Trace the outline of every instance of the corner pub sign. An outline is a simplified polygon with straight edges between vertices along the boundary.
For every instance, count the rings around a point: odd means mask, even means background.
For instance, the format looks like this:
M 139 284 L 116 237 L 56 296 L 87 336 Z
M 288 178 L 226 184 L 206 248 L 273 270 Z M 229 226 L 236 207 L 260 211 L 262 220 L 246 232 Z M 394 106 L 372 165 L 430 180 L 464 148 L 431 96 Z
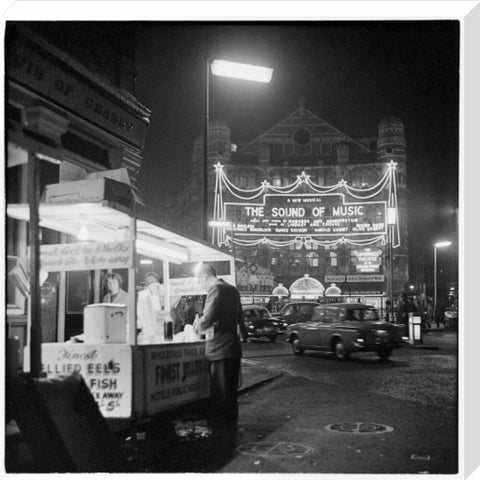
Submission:
M 117 99 L 110 100 L 106 95 L 98 93 L 98 80 L 90 82 L 85 78 L 80 79 L 73 70 L 71 71 L 56 58 L 40 53 L 34 44 L 28 45 L 23 38 L 21 43 L 17 41 L 11 48 L 7 61 L 9 78 L 26 87 L 36 92 L 81 117 L 93 123 L 128 142 L 137 148 L 143 148 L 145 133 L 146 135 L 145 121 L 127 110 Z M 133 101 L 129 107 L 135 108 Z M 85 70 L 81 66 L 77 65 L 78 69 Z M 69 59 L 70 63 L 75 61 Z M 126 98 L 122 98 L 123 103 Z

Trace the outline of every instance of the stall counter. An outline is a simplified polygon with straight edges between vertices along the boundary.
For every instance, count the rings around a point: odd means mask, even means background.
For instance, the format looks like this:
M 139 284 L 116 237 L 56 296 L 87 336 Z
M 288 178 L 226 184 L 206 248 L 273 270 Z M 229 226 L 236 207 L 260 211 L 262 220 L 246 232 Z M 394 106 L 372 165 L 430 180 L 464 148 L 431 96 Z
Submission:
M 47 377 L 52 378 L 60 375 L 81 374 L 99 406 L 101 412 L 106 419 L 137 419 L 151 416 L 170 409 L 206 398 L 209 394 L 208 365 L 205 355 L 205 341 L 196 342 L 152 344 L 146 345 L 112 344 L 92 344 L 46 343 L 42 344 L 42 368 Z M 27 357 L 24 365 L 29 364 Z

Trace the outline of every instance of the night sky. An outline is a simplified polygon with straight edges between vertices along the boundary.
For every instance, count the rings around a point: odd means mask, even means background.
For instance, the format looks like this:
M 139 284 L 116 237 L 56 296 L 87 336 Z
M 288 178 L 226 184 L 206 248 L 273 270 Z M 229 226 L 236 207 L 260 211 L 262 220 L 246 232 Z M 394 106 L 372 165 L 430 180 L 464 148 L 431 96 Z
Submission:
M 148 132 L 140 185 L 142 196 L 152 211 L 160 208 L 166 195 L 178 190 L 190 167 L 193 140 L 203 134 L 204 98 L 205 44 L 211 57 L 274 67 L 273 81 L 265 85 L 211 76 L 210 119 L 220 117 L 231 123 L 232 142 L 240 144 L 251 140 L 296 110 L 300 95 L 306 96 L 306 107 L 325 121 L 354 137 L 376 136 L 378 123 L 385 115 L 393 114 L 403 120 L 406 134 L 409 201 L 410 243 L 424 242 L 428 251 L 439 237 L 455 239 L 454 209 L 458 208 L 459 23 L 453 21 L 400 21 L 277 23 L 137 23 L 136 60 L 139 71 L 136 88 L 137 99 L 152 110 L 151 123 Z

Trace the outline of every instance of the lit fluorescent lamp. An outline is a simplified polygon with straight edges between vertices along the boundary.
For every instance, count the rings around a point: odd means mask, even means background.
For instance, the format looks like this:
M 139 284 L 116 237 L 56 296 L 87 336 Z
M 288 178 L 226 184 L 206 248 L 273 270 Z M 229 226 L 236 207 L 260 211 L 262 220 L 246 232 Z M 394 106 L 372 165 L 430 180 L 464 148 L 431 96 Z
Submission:
M 450 241 L 440 241 L 442 242 L 438 242 L 433 245 L 437 248 L 446 247 L 451 246 L 452 242 Z
M 215 59 L 211 64 L 211 70 L 213 75 L 246 80 L 264 83 L 268 83 L 271 81 L 273 73 L 273 69 L 271 68 L 240 63 Z
M 210 221 L 209 224 L 212 227 L 223 227 L 227 228 L 231 227 L 231 222 L 227 221 Z
M 394 207 L 388 207 L 387 212 L 387 224 L 390 225 L 395 225 L 396 223 L 396 208 Z
M 153 261 L 149 259 L 141 259 L 140 262 L 140 264 L 145 265 L 152 265 L 153 263 Z
M 172 246 L 165 245 L 155 242 L 151 242 L 141 239 L 137 238 L 136 243 L 137 250 L 143 255 L 150 256 L 161 259 L 164 257 L 168 260 L 177 263 L 181 263 L 189 261 L 189 255 L 187 250 L 182 249 L 177 249 Z
M 89 239 L 89 234 L 88 229 L 86 223 L 82 223 L 78 232 L 77 237 L 80 241 L 88 241 Z

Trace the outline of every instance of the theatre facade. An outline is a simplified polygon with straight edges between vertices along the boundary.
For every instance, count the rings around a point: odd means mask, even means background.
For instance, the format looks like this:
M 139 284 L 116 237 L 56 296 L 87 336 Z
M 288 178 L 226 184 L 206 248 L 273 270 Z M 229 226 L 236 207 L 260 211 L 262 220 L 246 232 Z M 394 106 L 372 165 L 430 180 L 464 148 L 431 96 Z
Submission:
M 403 290 L 408 279 L 406 145 L 403 122 L 399 118 L 388 116 L 379 120 L 377 131 L 367 138 L 355 138 L 329 124 L 306 107 L 305 99 L 301 98 L 297 110 L 243 146 L 231 138 L 229 126 L 220 120 L 211 122 L 209 134 L 209 217 L 217 226 L 211 227 L 211 238 L 214 243 L 234 251 L 237 261 L 238 285 L 243 292 L 268 295 L 280 284 L 287 288 L 300 278 L 312 278 L 320 282 L 325 291 L 333 285 L 344 295 L 391 295 L 396 298 Z M 202 186 L 203 144 L 200 138 L 194 145 L 192 160 L 192 174 L 172 203 L 171 225 L 188 234 L 200 237 L 202 230 Z

